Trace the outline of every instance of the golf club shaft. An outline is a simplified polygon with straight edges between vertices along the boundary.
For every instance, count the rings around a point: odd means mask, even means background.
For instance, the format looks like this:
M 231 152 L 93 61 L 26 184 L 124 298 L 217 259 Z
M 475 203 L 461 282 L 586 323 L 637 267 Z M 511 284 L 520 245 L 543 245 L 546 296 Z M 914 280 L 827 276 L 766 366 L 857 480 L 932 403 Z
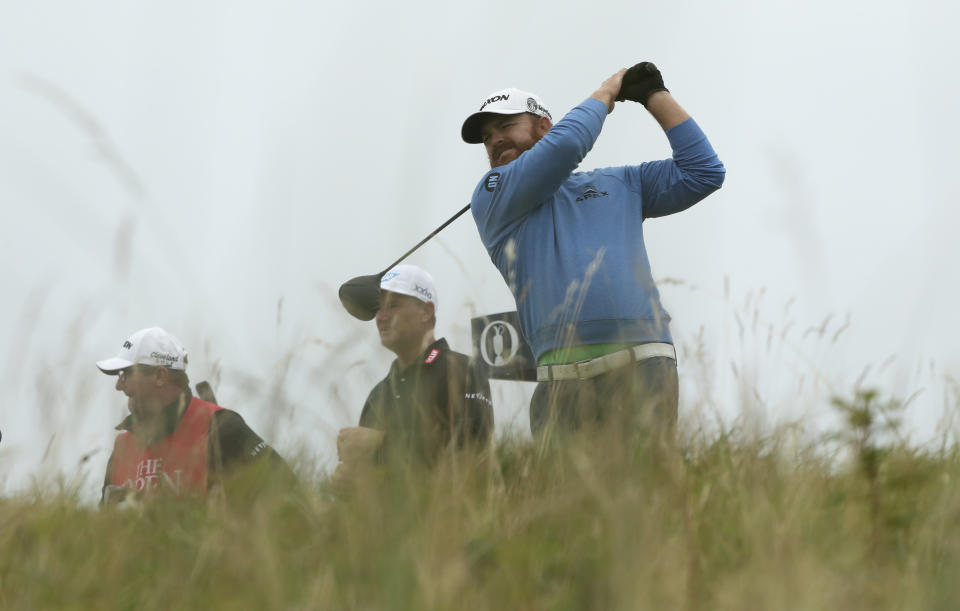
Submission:
M 386 268 L 381 274 L 382 275 L 401 262 L 425 243 L 440 232 L 447 226 L 466 212 L 471 207 L 471 203 L 467 205 L 414 246 Z

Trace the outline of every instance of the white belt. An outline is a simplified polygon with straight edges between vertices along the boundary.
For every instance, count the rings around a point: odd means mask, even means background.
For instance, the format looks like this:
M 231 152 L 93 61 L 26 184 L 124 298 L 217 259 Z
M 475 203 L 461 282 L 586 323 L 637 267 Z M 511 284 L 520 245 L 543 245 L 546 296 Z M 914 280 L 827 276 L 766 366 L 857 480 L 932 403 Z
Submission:
M 595 358 L 568 364 L 546 365 L 537 367 L 537 382 L 547 381 L 575 379 L 583 380 L 591 378 L 638 361 L 656 357 L 664 357 L 676 360 L 676 351 L 673 345 L 666 343 L 645 343 Z

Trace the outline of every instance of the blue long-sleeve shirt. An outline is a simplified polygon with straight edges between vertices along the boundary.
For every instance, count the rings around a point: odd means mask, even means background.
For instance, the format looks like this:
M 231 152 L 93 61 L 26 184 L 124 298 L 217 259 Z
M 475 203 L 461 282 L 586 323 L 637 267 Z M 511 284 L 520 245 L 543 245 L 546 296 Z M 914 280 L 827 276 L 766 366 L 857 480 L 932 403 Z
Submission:
M 672 343 L 668 316 L 653 280 L 643 240 L 642 220 L 682 211 L 721 187 L 726 170 L 697 124 L 691 118 L 665 132 L 673 150 L 673 159 L 581 172 L 573 172 L 599 136 L 607 111 L 605 104 L 591 97 L 568 113 L 540 141 L 509 164 L 488 171 L 473 193 L 472 211 L 481 239 L 516 299 L 522 330 L 536 357 L 556 348 L 592 344 L 659 341 Z

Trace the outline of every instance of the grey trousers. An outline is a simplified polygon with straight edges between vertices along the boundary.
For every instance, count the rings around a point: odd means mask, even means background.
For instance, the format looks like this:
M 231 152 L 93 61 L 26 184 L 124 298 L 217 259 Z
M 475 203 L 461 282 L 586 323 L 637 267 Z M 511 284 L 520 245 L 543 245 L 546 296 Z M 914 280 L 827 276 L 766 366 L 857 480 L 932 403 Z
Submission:
M 626 433 L 672 435 L 676 426 L 678 406 L 678 379 L 676 362 L 670 358 L 654 357 L 584 380 L 567 380 L 539 383 L 530 402 L 530 426 L 534 437 L 541 435 L 552 423 L 559 432 L 570 432 L 586 428 L 615 427 Z

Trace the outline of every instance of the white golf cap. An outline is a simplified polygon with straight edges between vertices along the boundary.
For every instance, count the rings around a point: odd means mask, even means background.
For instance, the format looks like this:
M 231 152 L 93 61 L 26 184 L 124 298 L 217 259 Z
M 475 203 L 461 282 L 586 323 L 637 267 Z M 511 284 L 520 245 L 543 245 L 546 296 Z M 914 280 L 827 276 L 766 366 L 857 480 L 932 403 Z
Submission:
M 482 139 L 480 131 L 486 114 L 512 114 L 529 113 L 540 116 L 546 117 L 552 121 L 552 114 L 545 108 L 541 99 L 538 95 L 511 87 L 491 93 L 484 99 L 478 111 L 467 117 L 462 126 L 461 135 L 464 141 L 472 144 L 481 143 Z
M 170 369 L 185 370 L 187 363 L 187 353 L 180 341 L 159 327 L 152 327 L 137 331 L 123 342 L 120 353 L 115 357 L 99 361 L 95 364 L 104 373 L 112 375 L 125 368 L 137 364 L 166 367 Z
M 438 296 L 433 278 L 428 272 L 414 265 L 401 264 L 396 266 L 385 273 L 381 279 L 380 291 L 388 291 L 414 297 L 424 302 L 434 302 L 435 312 L 438 308 Z

